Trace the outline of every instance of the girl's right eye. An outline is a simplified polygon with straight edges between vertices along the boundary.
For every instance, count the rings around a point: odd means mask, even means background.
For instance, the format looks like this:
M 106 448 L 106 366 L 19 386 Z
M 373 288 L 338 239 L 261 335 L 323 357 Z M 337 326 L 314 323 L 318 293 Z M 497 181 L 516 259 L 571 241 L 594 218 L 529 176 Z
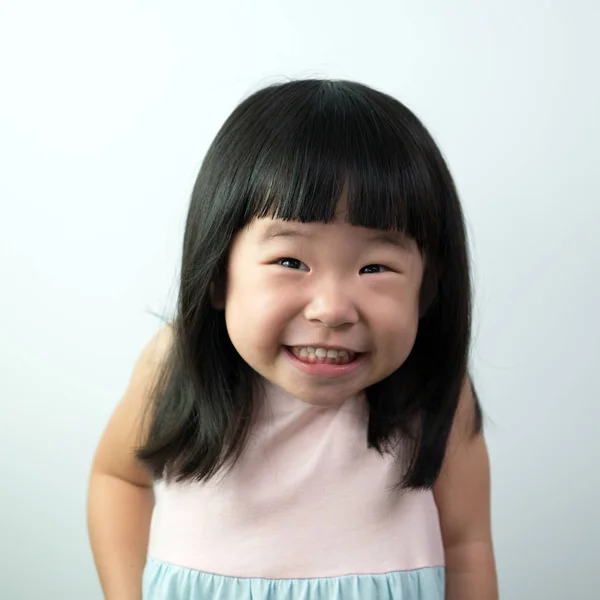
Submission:
M 308 270 L 308 267 L 303 263 L 297 259 L 288 257 L 282 258 L 277 261 L 277 264 L 287 268 L 297 270 Z M 301 267 L 305 267 L 304 269 Z

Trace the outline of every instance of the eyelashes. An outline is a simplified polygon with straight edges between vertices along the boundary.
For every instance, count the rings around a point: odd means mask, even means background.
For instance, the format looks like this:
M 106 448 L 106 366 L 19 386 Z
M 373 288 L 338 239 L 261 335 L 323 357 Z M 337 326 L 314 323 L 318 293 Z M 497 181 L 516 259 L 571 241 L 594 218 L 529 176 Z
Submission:
M 378 264 L 371 264 L 362 268 L 359 272 L 361 274 L 381 273 L 392 270 L 384 265 Z M 365 273 L 363 272 L 367 269 L 373 269 L 371 268 L 376 268 L 379 270 L 373 271 L 369 273 Z
M 299 260 L 292 257 L 285 257 L 277 260 L 277 264 L 285 268 L 296 270 L 308 271 L 310 270 L 306 264 Z M 360 269 L 359 274 L 375 274 L 392 271 L 389 267 L 381 264 L 373 263 L 375 264 L 370 264 Z
M 294 270 L 304 270 L 309 271 L 308 267 L 301 261 L 297 259 L 289 257 L 278 259 L 277 264 L 282 266 Z M 301 265 L 305 267 L 305 269 L 301 269 Z

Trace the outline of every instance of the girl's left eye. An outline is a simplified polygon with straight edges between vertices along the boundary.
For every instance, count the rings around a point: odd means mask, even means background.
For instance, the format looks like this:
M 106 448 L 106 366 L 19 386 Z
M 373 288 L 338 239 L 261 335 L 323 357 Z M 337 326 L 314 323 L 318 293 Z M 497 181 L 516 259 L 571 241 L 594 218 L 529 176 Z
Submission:
M 308 267 L 302 262 L 295 258 L 285 257 L 287 258 L 282 258 L 277 261 L 280 265 L 290 269 L 297 270 L 308 270 Z
M 360 274 L 366 274 L 381 273 L 387 271 L 389 271 L 388 267 L 378 264 L 371 264 L 373 265 L 368 265 L 364 267 L 360 270 Z

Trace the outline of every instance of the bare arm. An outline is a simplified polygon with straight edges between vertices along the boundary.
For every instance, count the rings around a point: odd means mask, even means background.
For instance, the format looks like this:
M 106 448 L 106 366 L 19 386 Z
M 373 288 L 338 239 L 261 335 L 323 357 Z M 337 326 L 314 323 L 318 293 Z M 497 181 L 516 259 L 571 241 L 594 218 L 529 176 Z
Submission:
M 146 557 L 149 528 L 154 499 L 152 488 L 137 486 L 112 475 L 94 472 L 90 478 L 88 512 L 88 529 L 94 558 L 104 595 L 107 600 L 142 600 L 142 576 Z
M 487 448 L 482 434 L 473 434 L 475 416 L 473 391 L 469 382 L 465 382 L 440 477 L 433 488 L 440 516 L 446 561 L 446 600 L 498 600 L 497 579 L 491 532 L 490 503 L 490 475 Z
M 142 576 L 146 559 L 150 522 L 154 502 L 152 478 L 135 459 L 134 450 L 142 442 L 141 416 L 147 405 L 149 386 L 152 382 L 170 341 L 170 329 L 165 328 L 154 337 L 143 350 L 134 368 L 127 390 L 113 414 L 98 445 L 91 472 L 88 494 L 88 531 L 93 554 L 101 585 L 107 600 L 142 600 Z

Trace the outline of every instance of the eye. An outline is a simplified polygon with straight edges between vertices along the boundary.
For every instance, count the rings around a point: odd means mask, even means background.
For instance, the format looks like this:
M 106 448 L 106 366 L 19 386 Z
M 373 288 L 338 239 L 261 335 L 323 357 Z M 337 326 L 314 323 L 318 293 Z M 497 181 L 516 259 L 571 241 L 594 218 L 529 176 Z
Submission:
M 381 273 L 387 271 L 389 271 L 388 267 L 378 264 L 371 264 L 373 265 L 368 265 L 362 268 L 359 273 L 362 274 L 368 274 Z
M 277 261 L 277 264 L 289 269 L 298 270 L 308 270 L 308 267 L 302 262 L 295 258 L 285 257 L 287 258 L 282 258 Z

